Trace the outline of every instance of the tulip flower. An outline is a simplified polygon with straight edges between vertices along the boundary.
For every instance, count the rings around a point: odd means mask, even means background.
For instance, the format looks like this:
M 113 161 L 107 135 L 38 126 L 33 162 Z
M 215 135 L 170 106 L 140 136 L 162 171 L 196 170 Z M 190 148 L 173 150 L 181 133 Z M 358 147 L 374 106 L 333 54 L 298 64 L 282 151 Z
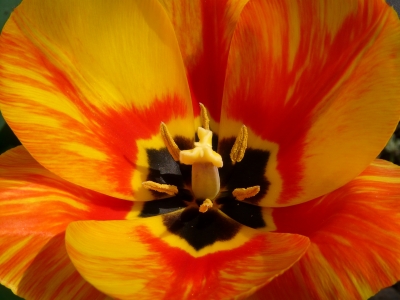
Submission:
M 374 159 L 390 137 L 400 117 L 400 23 L 394 10 L 381 0 L 207 0 L 120 0 L 23 0 L 4 27 L 0 40 L 0 107 L 5 119 L 23 144 L 0 156 L 0 282 L 25 299 L 290 299 L 365 299 L 400 279 L 400 167 Z

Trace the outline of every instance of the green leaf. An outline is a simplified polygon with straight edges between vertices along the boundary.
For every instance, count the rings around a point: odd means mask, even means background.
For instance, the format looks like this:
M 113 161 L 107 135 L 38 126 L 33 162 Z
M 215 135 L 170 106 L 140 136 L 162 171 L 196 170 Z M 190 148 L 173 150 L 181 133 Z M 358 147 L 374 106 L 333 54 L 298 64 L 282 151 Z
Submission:
M 2 29 L 6 21 L 9 17 L 13 9 L 21 3 L 21 0 L 0 0 L 0 30 Z
M 5 287 L 1 285 L 0 286 L 0 299 L 5 300 L 15 300 L 24 299 L 15 295 L 12 291 Z

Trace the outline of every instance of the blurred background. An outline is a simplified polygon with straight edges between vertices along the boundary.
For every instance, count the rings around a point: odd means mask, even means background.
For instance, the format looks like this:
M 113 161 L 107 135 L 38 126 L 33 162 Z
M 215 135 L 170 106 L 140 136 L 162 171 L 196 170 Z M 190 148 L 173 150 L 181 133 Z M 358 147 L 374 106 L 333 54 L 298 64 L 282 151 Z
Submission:
M 400 125 L 399 125 L 387 145 L 382 151 L 379 157 L 394 163 L 400 165 Z M 19 141 L 5 122 L 0 112 L 0 154 L 13 147 L 20 145 Z M 13 9 L 22 1 L 20 0 L 0 0 L 0 31 Z M 384 290 L 383 290 L 369 300 L 400 300 L 400 283 L 397 284 Z M 5 287 L 0 285 L 0 300 L 9 300 L 22 299 L 22 298 L 15 296 L 10 290 Z M 395 8 L 400 16 L 400 0 L 387 0 L 387 2 Z

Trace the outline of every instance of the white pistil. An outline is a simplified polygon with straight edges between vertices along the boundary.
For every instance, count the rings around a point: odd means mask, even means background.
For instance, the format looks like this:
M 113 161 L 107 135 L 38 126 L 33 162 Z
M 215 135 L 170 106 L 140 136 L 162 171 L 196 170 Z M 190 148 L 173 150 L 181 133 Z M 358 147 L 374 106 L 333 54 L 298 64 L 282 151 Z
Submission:
M 218 169 L 213 164 L 209 163 L 194 163 L 192 166 L 192 191 L 196 198 L 197 199 L 214 199 L 219 192 L 220 188 L 220 181 Z
M 199 211 L 204 213 L 214 206 L 212 201 L 218 194 L 220 190 L 220 181 L 218 169 L 223 166 L 222 157 L 212 149 L 212 133 L 209 129 L 210 120 L 207 114 L 207 109 L 200 103 L 200 119 L 202 127 L 198 127 L 197 134 L 199 138 L 199 142 L 194 142 L 194 148 L 189 150 L 180 150 L 165 124 L 161 122 L 160 129 L 160 133 L 169 152 L 175 161 L 188 165 L 192 165 L 192 190 L 194 197 L 198 200 L 204 199 L 203 203 L 199 206 Z M 242 161 L 247 147 L 248 133 L 246 126 L 243 125 L 230 152 L 230 157 L 233 165 L 238 162 Z M 147 181 L 142 183 L 145 188 L 165 193 L 172 196 L 178 193 L 177 186 L 161 184 L 149 181 Z M 241 200 L 253 197 L 260 191 L 260 185 L 247 188 L 237 188 L 232 193 L 236 199 Z
M 212 132 L 201 127 L 198 127 L 198 132 L 199 142 L 194 143 L 195 147 L 193 149 L 180 151 L 179 160 L 182 164 L 192 165 L 195 163 L 210 163 L 219 168 L 223 166 L 222 157 L 216 152 L 212 150 Z
M 192 165 L 192 192 L 197 199 L 214 199 L 220 191 L 220 180 L 218 170 L 223 165 L 222 158 L 218 153 L 212 150 L 212 132 L 199 126 L 198 131 L 199 142 L 195 142 L 195 148 L 188 150 L 181 150 L 179 159 L 182 164 Z

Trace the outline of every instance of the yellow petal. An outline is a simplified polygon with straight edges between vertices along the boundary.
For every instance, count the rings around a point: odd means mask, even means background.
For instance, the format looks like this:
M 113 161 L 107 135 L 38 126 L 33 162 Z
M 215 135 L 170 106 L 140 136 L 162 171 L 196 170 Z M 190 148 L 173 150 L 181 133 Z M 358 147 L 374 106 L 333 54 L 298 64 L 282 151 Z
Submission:
M 277 278 L 259 292 L 259 299 L 297 299 L 301 300 L 316 299 L 350 299 L 359 300 L 368 299 L 381 289 L 391 285 L 400 279 L 400 167 L 384 161 L 376 160 L 359 176 L 344 186 L 325 196 L 296 206 L 274 209 L 272 215 L 278 231 L 304 235 L 310 237 L 311 245 L 307 252 L 293 268 Z
M 106 299 L 106 296 L 87 283 L 76 270 L 69 259 L 65 249 L 64 236 L 67 225 L 72 221 L 89 219 L 93 220 L 122 219 L 126 218 L 132 207 L 132 202 L 112 198 L 71 184 L 56 176 L 37 163 L 24 148 L 20 146 L 0 155 L 0 283 L 10 288 L 18 295 L 27 299 Z
M 256 148 L 269 152 L 269 159 L 265 169 L 265 179 L 270 183 L 264 199 L 258 204 L 266 206 L 286 206 L 304 202 L 329 192 L 343 185 L 359 174 L 378 154 L 387 142 L 399 119 L 400 113 L 400 22 L 394 10 L 381 0 L 350 1 L 346 0 L 330 1 L 255 0 L 249 2 L 242 12 L 233 37 L 229 55 L 219 136 L 219 143 L 225 139 L 235 137 L 243 124 L 249 129 L 248 148 Z
M 146 167 L 147 161 L 141 161 L 142 153 L 146 151 L 144 141 L 156 147 L 163 145 L 159 130 L 160 122 L 166 123 L 172 134 L 192 138 L 195 128 L 190 126 L 193 122 L 190 93 L 181 56 L 172 25 L 161 5 L 156 0 L 142 1 L 115 1 L 98 0 L 78 1 L 25 0 L 15 11 L 5 26 L 0 39 L 0 107 L 7 122 L 28 150 L 42 165 L 68 181 L 105 194 L 126 199 L 138 199 L 134 193 L 134 172 L 140 165 Z
M 197 251 L 184 240 L 168 231 L 163 223 L 163 217 L 154 217 L 129 221 L 108 221 L 104 222 L 86 221 L 71 223 L 67 230 L 66 245 L 69 256 L 83 277 L 101 291 L 115 298 L 126 299 L 239 299 L 249 295 L 294 264 L 304 253 L 308 246 L 308 239 L 299 235 L 275 234 L 261 234 L 251 228 L 241 227 L 233 240 L 222 240 Z

